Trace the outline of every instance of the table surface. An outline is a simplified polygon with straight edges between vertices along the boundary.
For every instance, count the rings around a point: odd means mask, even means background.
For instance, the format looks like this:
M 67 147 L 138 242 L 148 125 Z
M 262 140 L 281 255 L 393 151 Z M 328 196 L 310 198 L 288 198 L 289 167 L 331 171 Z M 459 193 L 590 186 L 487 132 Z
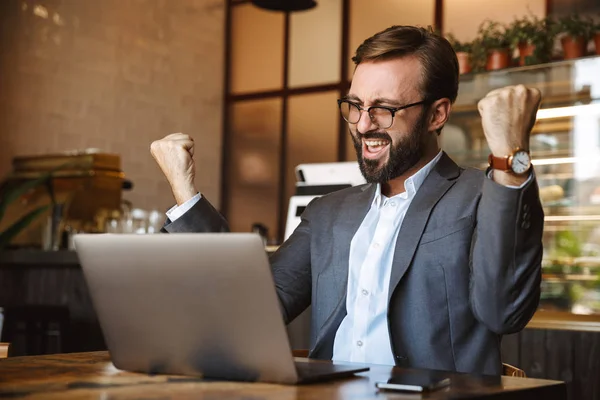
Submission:
M 417 398 L 442 399 L 474 398 L 515 399 L 543 398 L 548 399 L 566 399 L 566 390 L 564 382 L 514 377 L 475 376 L 466 374 L 446 373 L 452 382 L 450 387 L 425 395 L 378 391 L 375 387 L 375 382 L 388 380 L 392 375 L 400 375 L 406 369 L 372 365 L 370 371 L 358 374 L 354 377 L 322 383 L 293 386 L 273 384 L 218 381 L 190 377 L 140 374 L 117 370 L 112 364 L 108 352 L 90 352 L 41 356 L 8 358 L 0 360 L 0 398 L 37 399 L 179 399 L 201 398 L 210 399 L 323 399 L 327 398 L 346 399 L 413 399 Z

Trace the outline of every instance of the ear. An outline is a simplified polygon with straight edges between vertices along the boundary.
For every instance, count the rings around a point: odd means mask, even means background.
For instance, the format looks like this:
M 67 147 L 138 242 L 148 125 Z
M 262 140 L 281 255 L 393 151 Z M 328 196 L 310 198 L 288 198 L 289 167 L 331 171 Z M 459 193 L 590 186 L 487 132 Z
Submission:
M 431 114 L 429 122 L 428 131 L 438 131 L 442 128 L 449 118 L 452 106 L 450 100 L 447 98 L 443 98 L 435 101 L 430 108 Z

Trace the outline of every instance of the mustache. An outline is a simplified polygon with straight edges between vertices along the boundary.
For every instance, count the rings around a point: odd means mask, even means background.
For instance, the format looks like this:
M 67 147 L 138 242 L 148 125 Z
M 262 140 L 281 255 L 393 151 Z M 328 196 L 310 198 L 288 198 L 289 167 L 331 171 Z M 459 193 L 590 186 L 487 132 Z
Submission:
M 372 132 L 363 134 L 357 132 L 357 138 L 361 140 L 370 140 L 368 139 L 374 140 L 379 139 L 383 140 L 392 141 L 391 137 L 386 133 L 382 132 Z

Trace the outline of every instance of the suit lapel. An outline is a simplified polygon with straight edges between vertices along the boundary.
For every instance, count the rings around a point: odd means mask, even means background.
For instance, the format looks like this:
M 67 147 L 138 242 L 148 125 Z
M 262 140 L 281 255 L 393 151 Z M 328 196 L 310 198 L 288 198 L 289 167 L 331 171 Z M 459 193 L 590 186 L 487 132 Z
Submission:
M 433 208 L 441 198 L 452 186 L 459 175 L 460 169 L 444 152 L 439 161 L 418 190 L 407 211 L 401 226 L 396 243 L 392 266 L 388 295 L 388 303 L 391 298 L 396 287 L 406 272 L 411 262 L 431 212 Z
M 346 305 L 350 250 L 351 241 L 370 208 L 377 186 L 373 184 L 364 185 L 360 190 L 345 198 L 340 205 L 340 211 L 332 224 L 332 255 L 331 260 L 333 267 L 337 269 L 336 274 L 339 286 L 335 285 L 343 292 L 336 306 L 320 328 L 314 347 L 309 355 L 316 358 L 331 359 L 335 334 L 347 312 Z

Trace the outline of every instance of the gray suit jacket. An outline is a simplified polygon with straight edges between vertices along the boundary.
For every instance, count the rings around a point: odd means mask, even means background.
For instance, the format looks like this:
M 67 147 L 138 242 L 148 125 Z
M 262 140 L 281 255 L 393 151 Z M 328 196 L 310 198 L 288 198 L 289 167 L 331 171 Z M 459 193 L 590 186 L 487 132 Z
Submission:
M 535 178 L 522 189 L 506 188 L 485 177 L 483 171 L 460 168 L 444 153 L 440 160 L 419 189 L 406 214 L 396 244 L 389 288 L 388 319 L 391 345 L 397 365 L 410 367 L 492 374 L 501 374 L 500 346 L 502 335 L 523 329 L 536 310 L 540 297 L 543 215 Z M 345 315 L 350 243 L 371 205 L 377 185 L 367 184 L 346 189 L 315 199 L 303 213 L 301 223 L 292 235 L 271 258 L 273 274 L 285 321 L 290 322 L 312 303 L 310 358 L 331 359 L 335 334 Z M 227 223 L 205 199 L 178 220 L 164 227 L 169 232 L 227 231 Z

